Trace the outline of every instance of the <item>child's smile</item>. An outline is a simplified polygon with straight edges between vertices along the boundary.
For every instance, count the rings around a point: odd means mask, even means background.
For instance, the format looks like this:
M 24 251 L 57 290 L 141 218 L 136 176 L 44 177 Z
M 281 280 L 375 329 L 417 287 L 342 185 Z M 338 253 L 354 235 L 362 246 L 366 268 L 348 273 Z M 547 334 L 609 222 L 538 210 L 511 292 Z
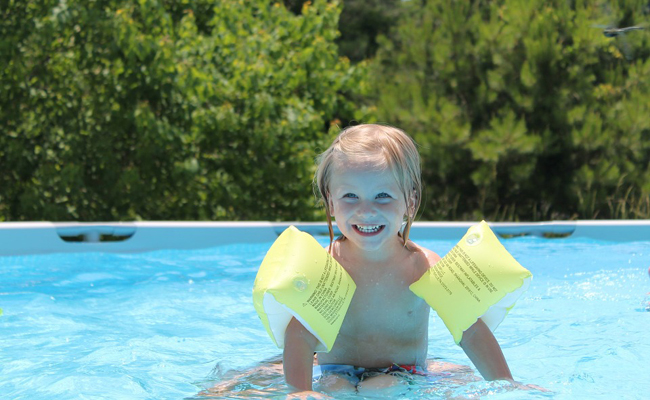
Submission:
M 378 233 L 384 229 L 385 225 L 353 225 L 353 228 L 358 231 L 358 234 L 371 236 Z

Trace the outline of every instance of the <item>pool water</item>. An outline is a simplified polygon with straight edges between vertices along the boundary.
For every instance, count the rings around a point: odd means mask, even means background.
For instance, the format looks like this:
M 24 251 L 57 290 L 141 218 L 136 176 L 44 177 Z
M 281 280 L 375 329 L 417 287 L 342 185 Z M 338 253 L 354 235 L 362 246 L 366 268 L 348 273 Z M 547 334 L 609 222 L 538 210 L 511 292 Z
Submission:
M 251 245 L 232 245 L 192 251 L 159 251 L 137 254 L 90 253 L 0 257 L 0 347 L 0 397 L 11 399 L 153 399 L 281 397 L 287 391 L 277 365 L 270 362 L 280 354 L 267 336 L 252 306 L 251 288 L 257 270 L 270 243 Z M 646 398 L 650 392 L 650 315 L 644 303 L 649 290 L 650 242 L 615 243 L 577 239 L 548 239 L 522 237 L 502 240 L 507 249 L 535 275 L 532 284 L 496 332 L 515 379 L 547 388 L 550 392 L 512 390 L 507 384 L 476 380 L 477 373 L 464 368 L 447 374 L 452 378 L 414 385 L 404 398 L 476 398 L 489 395 L 493 398 L 552 398 L 563 399 Z M 431 313 L 429 357 L 466 366 L 471 364 L 435 314 Z M 451 249 L 456 241 L 432 241 L 419 243 L 443 255 Z M 231 382 L 227 396 L 209 388 Z M 453 379 L 455 373 L 464 379 Z

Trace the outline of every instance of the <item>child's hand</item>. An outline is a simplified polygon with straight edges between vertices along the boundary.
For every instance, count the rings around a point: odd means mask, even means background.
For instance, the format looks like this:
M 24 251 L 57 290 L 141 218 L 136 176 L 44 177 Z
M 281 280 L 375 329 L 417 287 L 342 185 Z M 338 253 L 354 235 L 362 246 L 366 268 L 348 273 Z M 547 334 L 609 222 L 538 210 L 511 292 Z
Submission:
M 286 399 L 293 399 L 308 400 L 315 399 L 313 400 L 328 399 L 333 399 L 333 398 L 329 396 L 319 392 L 311 391 L 300 391 L 302 392 L 298 392 L 287 395 Z
M 523 384 L 523 383 L 512 380 L 508 380 L 513 386 L 514 388 L 522 390 L 535 390 L 543 392 L 551 392 L 551 391 L 547 389 L 537 385 L 531 384 Z

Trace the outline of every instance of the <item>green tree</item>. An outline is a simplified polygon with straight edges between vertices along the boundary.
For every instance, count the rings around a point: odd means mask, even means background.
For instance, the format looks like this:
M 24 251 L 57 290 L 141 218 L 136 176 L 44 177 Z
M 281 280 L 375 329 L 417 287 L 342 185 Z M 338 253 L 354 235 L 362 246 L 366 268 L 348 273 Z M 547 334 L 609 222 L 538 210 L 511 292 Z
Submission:
M 348 58 L 355 63 L 374 57 L 379 46 L 377 39 L 379 35 L 389 35 L 391 29 L 399 22 L 399 17 L 401 0 L 344 0 L 339 22 L 340 37 L 336 40 L 339 47 L 339 54 Z
M 329 139 L 328 130 L 338 119 L 355 114 L 350 89 L 362 85 L 363 66 L 353 67 L 338 57 L 336 44 L 339 5 L 322 1 L 306 4 L 297 16 L 282 5 L 260 0 L 241 1 L 69 0 L 34 3 L 11 1 L 2 9 L 0 83 L 0 123 L 5 131 L 0 138 L 0 219 L 15 220 L 242 219 L 311 219 L 316 213 L 309 188 L 316 149 Z
M 336 41 L 339 48 L 339 54 L 350 59 L 354 64 L 374 57 L 378 47 L 377 38 L 380 34 L 387 35 L 399 19 L 400 5 L 403 0 L 341 0 L 342 10 L 340 16 L 338 26 L 340 34 Z M 285 6 L 294 13 L 299 14 L 303 5 L 310 0 L 284 0 Z
M 414 135 L 424 155 L 424 179 L 428 190 L 423 213 L 424 219 L 518 219 L 533 220 L 559 218 L 626 217 L 648 216 L 646 202 L 650 193 L 650 143 L 649 45 L 647 32 L 627 35 L 627 41 L 605 37 L 593 24 L 607 22 L 633 24 L 641 22 L 644 1 L 620 1 L 617 8 L 605 9 L 596 1 L 546 1 L 516 0 L 460 2 L 450 0 L 404 1 L 403 17 L 391 35 L 380 39 L 380 49 L 372 65 L 373 87 L 368 95 L 377 102 L 376 118 L 402 127 Z M 628 45 L 633 50 L 634 56 L 628 61 L 623 52 Z

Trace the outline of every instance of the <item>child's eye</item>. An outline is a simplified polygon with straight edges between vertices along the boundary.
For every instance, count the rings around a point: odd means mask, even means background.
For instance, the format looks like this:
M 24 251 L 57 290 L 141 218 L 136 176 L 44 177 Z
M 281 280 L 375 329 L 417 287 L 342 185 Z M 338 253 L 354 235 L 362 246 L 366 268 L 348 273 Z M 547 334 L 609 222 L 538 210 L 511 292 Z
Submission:
M 391 196 L 387 193 L 383 192 L 381 193 L 380 193 L 375 197 L 380 198 L 391 198 Z
M 356 195 L 352 193 L 347 193 L 343 195 L 343 198 L 357 198 L 357 195 Z

